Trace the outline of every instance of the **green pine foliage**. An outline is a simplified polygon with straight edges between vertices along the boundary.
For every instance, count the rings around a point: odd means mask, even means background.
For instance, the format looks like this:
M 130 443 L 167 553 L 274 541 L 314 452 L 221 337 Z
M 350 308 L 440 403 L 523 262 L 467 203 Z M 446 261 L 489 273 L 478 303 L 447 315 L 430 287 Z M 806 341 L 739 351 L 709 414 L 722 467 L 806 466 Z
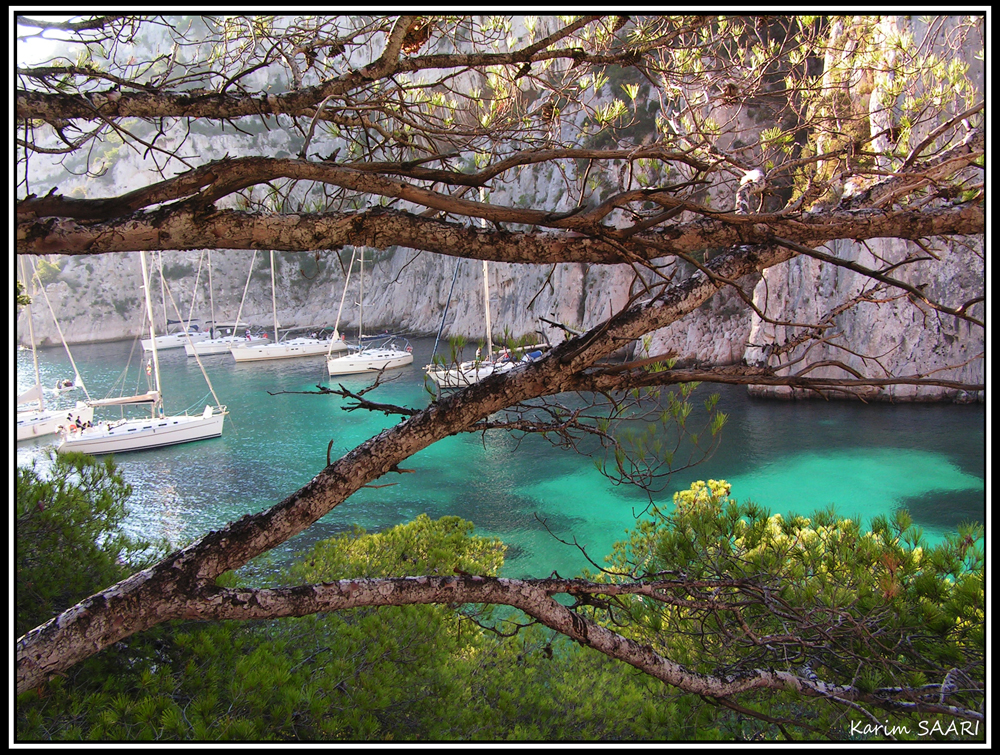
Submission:
M 479 626 L 501 626 L 488 611 L 435 605 L 363 609 L 255 624 L 175 622 L 157 634 L 131 638 L 75 667 L 70 675 L 17 699 L 18 740 L 378 741 L 431 740 L 649 739 L 684 738 L 693 702 L 649 678 L 536 626 L 508 638 Z M 490 576 L 501 568 L 504 546 L 497 540 L 473 536 L 471 523 L 452 516 L 433 521 L 423 514 L 412 522 L 370 536 L 359 530 L 316 544 L 284 578 L 289 583 L 367 576 L 395 576 L 462 571 Z
M 14 633 L 19 636 L 91 594 L 114 583 L 129 573 L 128 564 L 137 564 L 141 558 L 156 555 L 149 543 L 136 540 L 121 533 L 120 528 L 126 513 L 126 502 L 131 492 L 109 457 L 101 461 L 77 453 L 52 454 L 43 462 L 17 468 L 16 477 L 15 525 L 17 534 L 15 549 L 15 586 L 17 598 Z
M 57 280 L 62 272 L 60 265 L 49 261 L 43 258 L 37 259 L 36 269 L 37 279 L 40 285 L 45 286 Z
M 618 630 L 698 672 L 725 675 L 761 668 L 782 669 L 881 695 L 897 686 L 938 693 L 950 683 L 963 689 L 949 704 L 980 710 L 985 686 L 985 601 L 983 527 L 965 524 L 942 544 L 930 547 L 905 510 L 873 519 L 870 531 L 863 532 L 857 521 L 837 517 L 832 510 L 819 511 L 811 517 L 776 515 L 752 502 L 736 503 L 725 481 L 708 480 L 676 494 L 671 511 L 658 509 L 615 547 L 605 579 L 679 580 L 684 585 L 670 592 L 674 605 L 637 597 L 623 602 L 606 620 Z M 801 724 L 800 736 L 818 730 L 851 734 L 844 707 L 809 699 L 769 693 L 745 696 L 741 704 L 785 721 L 788 727 Z M 890 714 L 876 707 L 870 712 L 882 724 L 907 728 L 915 735 L 928 714 Z
M 525 619 L 511 609 L 423 605 L 357 609 L 325 615 L 260 622 L 174 622 L 116 644 L 17 700 L 16 734 L 18 741 L 573 741 L 754 740 L 834 738 L 882 739 L 880 731 L 851 735 L 851 708 L 788 693 L 758 692 L 721 702 L 684 693 Z M 808 518 L 775 516 L 755 504 L 733 502 L 726 482 L 708 481 L 676 495 L 673 508 L 642 521 L 609 558 L 610 570 L 642 579 L 685 578 L 684 605 L 672 607 L 643 598 L 619 599 L 594 617 L 700 673 L 734 673 L 762 665 L 799 671 L 806 664 L 820 678 L 870 691 L 895 685 L 940 687 L 944 673 L 965 690 L 951 702 L 975 708 L 984 677 L 984 600 L 982 531 L 968 526 L 942 546 L 928 547 L 905 514 L 876 520 L 870 533 L 826 510 Z M 280 577 L 285 585 L 353 578 L 464 572 L 495 576 L 503 565 L 504 544 L 476 535 L 467 520 L 424 516 L 374 535 L 356 530 L 316 544 Z M 95 586 L 117 573 L 99 557 L 121 519 L 110 516 L 88 530 L 66 524 L 85 543 L 69 548 L 21 512 L 22 497 L 28 512 L 44 512 L 59 485 L 33 470 L 19 470 L 19 547 L 36 554 L 49 547 L 63 550 L 60 572 L 92 571 Z M 86 497 L 71 481 L 104 483 L 85 487 L 108 507 L 126 494 L 110 463 L 67 458 L 65 490 L 80 509 Z M 876 720 L 917 733 L 916 718 L 878 711 Z M 69 566 L 75 558 L 100 562 L 108 571 Z M 956 738 L 944 720 L 932 738 Z M 18 620 L 28 596 L 18 591 Z M 231 574 L 219 582 L 236 585 L 241 579 Z M 711 611 L 698 606 L 710 599 L 718 603 Z

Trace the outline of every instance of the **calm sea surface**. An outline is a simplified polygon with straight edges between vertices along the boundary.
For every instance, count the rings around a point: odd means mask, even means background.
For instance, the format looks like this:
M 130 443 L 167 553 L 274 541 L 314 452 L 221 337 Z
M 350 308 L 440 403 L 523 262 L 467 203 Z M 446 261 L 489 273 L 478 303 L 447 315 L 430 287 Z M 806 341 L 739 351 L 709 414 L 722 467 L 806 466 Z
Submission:
M 720 408 L 729 415 L 721 443 L 709 461 L 675 474 L 656 502 L 669 503 L 673 492 L 698 479 L 727 479 L 736 499 L 752 499 L 778 513 L 809 513 L 833 504 L 840 515 L 865 519 L 906 506 L 929 538 L 935 541 L 964 521 L 985 522 L 985 410 L 983 406 L 924 405 L 867 405 L 851 402 L 778 402 L 749 399 L 742 388 L 701 386 L 694 398 L 720 393 Z M 244 515 L 265 509 L 301 487 L 324 467 L 329 441 L 333 458 L 398 421 L 381 415 L 342 411 L 339 397 L 295 394 L 338 382 L 355 389 L 369 385 L 371 378 L 329 378 L 323 357 L 237 365 L 228 354 L 201 358 L 216 393 L 230 411 L 222 438 L 117 456 L 116 461 L 134 490 L 128 528 L 151 537 L 165 536 L 178 546 Z M 449 438 L 415 455 L 404 465 L 416 472 L 381 481 L 396 485 L 362 490 L 272 556 L 272 564 L 355 524 L 373 532 L 425 514 L 435 518 L 451 513 L 475 522 L 477 533 L 500 536 L 509 546 L 505 573 L 509 576 L 575 575 L 587 564 L 579 548 L 559 541 L 575 541 L 600 563 L 649 502 L 645 494 L 613 483 L 598 472 L 592 459 L 554 447 L 537 436 L 517 441 L 507 434 L 491 433 Z M 92 399 L 106 397 L 130 362 L 125 391 L 146 390 L 139 345 L 116 343 L 72 347 L 72 353 Z M 167 412 L 201 412 L 209 396 L 198 364 L 180 349 L 160 353 Z M 423 408 L 429 401 L 421 367 L 429 361 L 433 339 L 413 339 L 415 361 L 375 395 L 376 400 Z M 43 386 L 74 374 L 62 348 L 39 351 Z M 16 464 L 29 463 L 55 444 L 51 439 L 16 444 Z M 31 352 L 17 351 L 17 384 L 19 393 L 32 384 Z M 71 406 L 78 393 L 60 396 L 58 405 Z

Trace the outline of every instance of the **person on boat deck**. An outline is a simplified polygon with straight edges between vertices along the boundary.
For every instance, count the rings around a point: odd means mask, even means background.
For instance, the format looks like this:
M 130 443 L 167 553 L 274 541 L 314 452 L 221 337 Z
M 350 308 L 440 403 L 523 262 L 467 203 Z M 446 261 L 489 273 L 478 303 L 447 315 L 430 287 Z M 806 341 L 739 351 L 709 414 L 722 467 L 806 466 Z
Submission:
M 482 360 L 482 352 L 481 347 L 476 349 L 475 361 L 477 362 L 481 362 Z

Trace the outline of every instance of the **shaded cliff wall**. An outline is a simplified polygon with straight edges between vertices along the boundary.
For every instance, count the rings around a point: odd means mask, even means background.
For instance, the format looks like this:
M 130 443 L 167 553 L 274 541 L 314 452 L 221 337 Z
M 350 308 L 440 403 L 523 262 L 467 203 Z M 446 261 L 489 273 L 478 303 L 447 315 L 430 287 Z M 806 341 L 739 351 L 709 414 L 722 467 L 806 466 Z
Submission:
M 385 254 L 366 249 L 364 305 L 364 332 L 392 329 L 418 334 L 434 334 L 440 325 L 456 265 L 460 267 L 445 326 L 445 335 L 464 335 L 477 340 L 485 337 L 482 263 L 399 248 Z M 531 335 L 542 329 L 547 336 L 561 341 L 560 331 L 539 322 L 541 316 L 580 330 L 605 319 L 625 302 L 630 268 L 564 264 L 547 267 L 490 263 L 491 307 L 494 334 Z M 55 259 L 63 271 L 45 287 L 68 343 L 132 339 L 145 329 L 138 253 Z M 209 300 L 206 259 L 195 289 L 199 252 L 163 252 L 169 295 L 166 306 L 171 321 L 191 315 L 202 323 L 210 322 L 213 303 L 216 323 L 235 321 L 254 252 L 226 250 L 212 252 L 213 293 Z M 276 307 L 280 328 L 335 325 L 351 251 L 322 254 L 318 262 L 312 253 L 276 253 Z M 272 329 L 273 320 L 268 255 L 258 251 L 240 320 Z M 59 344 L 58 330 L 40 292 L 36 292 L 32 311 L 36 341 L 41 346 Z M 340 319 L 340 331 L 354 334 L 359 318 L 359 265 L 355 263 Z M 156 330 L 163 330 L 163 306 L 158 273 L 154 271 L 151 284 Z M 26 310 L 18 313 L 17 333 L 20 343 L 27 343 Z
M 767 311 L 773 321 L 765 322 L 752 313 L 745 357 L 750 364 L 792 365 L 777 374 L 794 374 L 809 363 L 829 364 L 807 373 L 814 377 L 850 377 L 852 370 L 871 377 L 918 376 L 985 384 L 985 333 L 981 327 L 939 311 L 897 289 L 879 287 L 868 277 L 800 255 L 783 265 L 766 270 L 752 295 L 756 306 Z M 920 244 L 898 239 L 876 239 L 860 245 L 845 239 L 826 245 L 823 251 L 841 260 L 877 270 L 920 289 L 932 300 L 956 308 L 985 295 L 985 259 L 984 236 L 926 240 Z M 890 60 L 895 54 L 890 41 L 900 34 L 907 35 L 914 49 L 968 66 L 968 77 L 975 92 L 984 93 L 985 68 L 975 49 L 950 47 L 957 24 L 956 18 L 882 17 L 875 26 L 872 44 L 882 46 Z M 876 169 L 891 174 L 892 165 L 882 154 L 891 150 L 890 135 L 899 124 L 894 122 L 897 101 L 905 96 L 931 95 L 916 84 L 894 98 L 892 74 L 875 67 L 864 76 L 851 77 L 849 86 L 850 100 L 869 113 Z M 940 388 L 898 385 L 864 391 L 864 400 L 927 400 L 984 401 L 984 393 Z M 782 387 L 752 386 L 752 394 L 788 398 L 815 397 L 814 393 Z M 914 123 L 909 144 L 920 144 L 939 123 Z M 824 325 L 817 339 L 794 346 L 807 330 L 790 323 L 814 323 Z M 985 323 L 984 298 L 967 309 L 969 315 Z M 982 180 L 982 170 L 974 167 L 966 171 L 970 187 Z M 931 204 L 950 201 L 934 198 L 932 189 L 925 200 Z M 834 310 L 847 301 L 857 304 L 841 311 Z
M 811 360 L 839 360 L 870 375 L 882 368 L 895 374 L 927 374 L 947 364 L 965 364 L 947 375 L 957 380 L 983 381 L 983 332 L 914 304 L 903 297 L 887 303 L 864 302 L 835 316 L 832 329 L 842 346 L 813 347 Z M 444 334 L 483 338 L 482 264 L 401 248 L 366 250 L 365 330 L 397 329 L 413 333 L 435 333 L 439 327 L 456 265 L 460 265 Z M 493 334 L 533 335 L 540 331 L 554 343 L 564 337 L 561 330 L 540 324 L 540 316 L 580 331 L 596 324 L 624 306 L 636 285 L 631 267 L 566 264 L 547 266 L 490 264 Z M 92 257 L 52 258 L 62 272 L 46 287 L 69 342 L 135 338 L 143 327 L 138 255 L 102 255 Z M 653 335 L 648 344 L 650 353 L 673 352 L 685 362 L 716 363 L 765 360 L 801 333 L 792 327 L 762 322 L 736 293 L 724 290 L 687 319 Z M 840 303 L 857 296 L 865 283 L 853 274 L 800 258 L 740 284 L 776 322 L 818 322 Z M 282 328 L 335 324 L 351 249 L 335 253 L 276 253 L 277 316 Z M 523 171 L 489 197 L 498 204 L 544 206 L 555 213 L 573 208 L 587 178 L 589 201 L 598 203 L 617 187 L 615 177 L 601 176 L 594 169 L 583 175 L 570 163 L 563 171 Z M 927 293 L 948 302 L 965 301 L 984 287 L 982 238 L 935 246 L 943 261 L 923 263 L 896 272 L 903 280 L 927 286 Z M 117 145 L 107 145 L 108 173 L 100 180 L 40 169 L 40 159 L 33 162 L 32 191 L 41 195 L 57 185 L 62 194 L 98 197 L 127 191 L 156 180 L 138 153 Z M 250 154 L 295 155 L 301 146 L 291 130 L 257 130 L 249 142 L 233 134 L 190 137 L 204 159 Z M 212 255 L 215 321 L 233 321 L 236 316 L 253 252 L 219 250 Z M 168 282 L 185 317 L 194 298 L 193 315 L 207 321 L 210 317 L 206 270 L 194 287 L 199 252 L 164 252 Z M 271 329 L 270 276 L 266 252 L 257 255 L 242 318 Z M 912 244 L 889 240 L 861 245 L 843 240 L 826 251 L 876 267 L 876 257 L 893 263 L 916 251 Z M 352 334 L 358 320 L 358 276 L 355 268 L 342 313 L 340 331 Z M 56 344 L 59 338 L 47 308 L 40 302 L 33 309 L 35 334 L 41 343 Z M 873 398 L 968 398 L 943 391 L 897 387 Z M 883 24 L 910 23 L 918 44 L 928 29 L 924 21 L 892 19 Z M 706 199 L 722 207 L 732 206 L 725 189 L 714 188 Z M 982 84 L 983 66 L 969 50 L 966 57 Z M 718 121 L 747 117 L 719 106 Z M 644 121 L 651 122 L 656 112 L 656 98 L 650 94 Z M 580 131 L 581 122 L 563 121 L 564 135 Z M 28 334 L 21 311 L 16 331 L 23 344 Z M 152 286 L 157 314 L 162 317 L 156 277 Z M 739 128 L 744 142 L 753 135 L 753 126 Z M 169 150 L 171 137 L 168 130 L 159 143 Z M 320 153 L 337 146 L 323 143 Z

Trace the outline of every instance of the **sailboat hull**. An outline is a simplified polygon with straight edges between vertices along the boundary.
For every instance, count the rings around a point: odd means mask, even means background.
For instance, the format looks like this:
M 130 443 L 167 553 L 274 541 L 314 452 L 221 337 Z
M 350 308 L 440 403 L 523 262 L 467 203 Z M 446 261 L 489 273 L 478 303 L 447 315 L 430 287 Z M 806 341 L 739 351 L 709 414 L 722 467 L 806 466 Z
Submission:
M 508 371 L 514 367 L 514 363 L 495 364 L 488 362 L 466 362 L 457 367 L 447 368 L 427 367 L 427 375 L 441 388 L 462 388 L 477 383 L 495 373 Z
M 74 419 L 80 422 L 91 422 L 93 417 L 93 408 L 79 404 L 75 409 L 65 410 L 51 410 L 18 412 L 16 423 L 16 440 L 21 441 L 57 433 L 60 427 L 65 427 Z
M 493 362 L 484 361 L 478 362 L 464 362 L 454 367 L 427 365 L 425 369 L 429 378 L 442 388 L 462 388 L 477 383 L 494 374 L 508 372 L 520 366 L 536 361 L 541 358 L 542 352 L 537 350 L 526 354 L 516 361 L 506 358 Z
M 331 376 L 367 373 L 402 367 L 413 363 L 413 353 L 397 349 L 365 349 L 354 353 L 328 360 L 328 371 Z
M 96 455 L 149 449 L 221 436 L 226 413 L 224 408 L 213 411 L 208 406 L 202 415 L 177 415 L 158 418 L 130 419 L 100 424 L 80 431 L 66 433 L 56 451 L 62 452 L 73 451 Z
M 174 333 L 160 336 L 156 336 L 156 346 L 157 350 L 161 350 L 179 348 L 183 347 L 190 342 L 198 343 L 209 339 L 209 334 L 202 332 L 190 332 L 186 333 Z M 141 343 L 144 351 L 152 351 L 152 339 L 142 339 Z
M 342 351 L 348 348 L 346 344 L 338 340 L 333 341 L 307 338 L 297 338 L 288 341 L 277 343 L 270 343 L 257 346 L 250 345 L 233 348 L 231 352 L 236 362 L 260 361 L 264 360 L 294 358 L 325 355 L 331 351 Z
M 262 337 L 253 337 L 249 340 L 244 336 L 226 336 L 218 338 L 184 345 L 187 356 L 200 356 L 227 353 L 236 348 L 241 348 L 248 345 L 266 345 L 269 341 Z

